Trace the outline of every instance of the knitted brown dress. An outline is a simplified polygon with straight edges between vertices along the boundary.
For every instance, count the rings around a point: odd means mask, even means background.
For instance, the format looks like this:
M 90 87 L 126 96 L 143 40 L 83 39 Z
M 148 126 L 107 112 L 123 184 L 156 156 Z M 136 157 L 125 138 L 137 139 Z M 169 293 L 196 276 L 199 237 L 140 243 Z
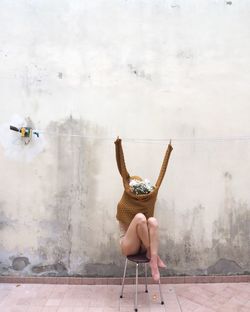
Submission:
M 163 161 L 159 176 L 155 185 L 154 190 L 147 194 L 139 195 L 134 194 L 130 189 L 129 183 L 130 181 L 130 176 L 126 168 L 122 146 L 121 139 L 117 139 L 115 142 L 116 152 L 116 158 L 118 169 L 122 177 L 123 181 L 124 188 L 124 192 L 122 197 L 118 204 L 116 218 L 125 225 L 128 226 L 134 217 L 138 213 L 142 213 L 147 217 L 145 218 L 153 217 L 155 204 L 157 197 L 158 191 L 165 174 L 172 149 L 171 143 L 169 144 Z

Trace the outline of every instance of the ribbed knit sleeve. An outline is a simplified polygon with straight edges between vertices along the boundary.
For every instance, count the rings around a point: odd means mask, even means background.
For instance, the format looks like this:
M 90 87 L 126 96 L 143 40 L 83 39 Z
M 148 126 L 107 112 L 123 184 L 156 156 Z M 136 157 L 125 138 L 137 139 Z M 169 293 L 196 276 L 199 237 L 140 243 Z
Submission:
M 126 183 L 127 185 L 128 181 L 129 177 L 130 177 L 128 172 L 127 171 L 124 157 L 123 150 L 122 146 L 121 139 L 118 138 L 115 142 L 116 154 L 116 158 L 118 169 L 123 179 L 124 184 Z
M 168 164 L 171 152 L 172 152 L 173 148 L 171 145 L 172 144 L 169 144 L 166 152 L 164 158 L 159 175 L 156 183 L 156 187 L 158 187 L 159 188 L 161 184 L 165 174 Z

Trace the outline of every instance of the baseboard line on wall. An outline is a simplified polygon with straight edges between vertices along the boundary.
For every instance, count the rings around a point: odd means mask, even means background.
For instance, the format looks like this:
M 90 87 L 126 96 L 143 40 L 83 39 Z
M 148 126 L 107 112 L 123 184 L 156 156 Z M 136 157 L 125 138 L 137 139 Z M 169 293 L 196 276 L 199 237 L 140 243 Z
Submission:
M 5 276 L 0 276 L 0 283 L 12 283 L 21 284 L 25 283 L 34 284 L 58 284 L 81 285 L 121 285 L 122 278 L 112 277 L 102 277 L 104 278 L 96 277 L 27 277 Z M 181 276 L 165 277 L 161 277 L 161 284 L 174 284 L 197 283 L 250 283 L 250 275 L 232 275 L 228 276 L 216 275 L 211 276 Z M 126 284 L 134 284 L 136 279 L 132 277 L 126 277 Z M 144 277 L 139 277 L 139 283 L 142 284 L 144 283 Z M 152 278 L 148 278 L 148 284 L 154 284 Z

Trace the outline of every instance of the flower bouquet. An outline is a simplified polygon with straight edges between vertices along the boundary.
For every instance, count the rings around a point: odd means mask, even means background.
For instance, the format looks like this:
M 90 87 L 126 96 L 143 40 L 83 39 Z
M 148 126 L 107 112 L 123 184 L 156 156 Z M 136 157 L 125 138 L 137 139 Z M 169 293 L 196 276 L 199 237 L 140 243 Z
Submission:
M 142 179 L 138 177 L 131 177 L 129 184 L 131 191 L 137 195 L 140 195 L 147 194 L 154 190 L 154 186 L 152 186 L 151 182 L 147 179 L 142 180 Z

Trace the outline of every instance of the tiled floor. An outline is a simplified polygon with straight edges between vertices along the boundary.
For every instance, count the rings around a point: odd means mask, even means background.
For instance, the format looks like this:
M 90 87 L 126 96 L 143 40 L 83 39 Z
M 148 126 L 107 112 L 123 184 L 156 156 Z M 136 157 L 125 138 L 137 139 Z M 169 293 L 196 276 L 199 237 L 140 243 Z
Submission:
M 56 285 L 34 284 L 7 284 L 0 284 L 0 312 L 113 312 L 117 311 L 126 312 L 134 311 L 133 303 L 134 297 L 134 285 L 125 285 L 123 299 L 119 298 L 121 286 L 109 285 Z M 222 312 L 250 312 L 250 283 L 228 283 L 214 284 L 180 284 L 162 285 L 162 289 L 165 302 L 165 305 L 161 305 L 158 290 L 158 285 L 149 285 L 149 293 L 144 293 L 144 285 L 139 285 L 138 304 L 138 311 L 145 312 L 167 312 L 165 311 L 174 312 L 180 311 L 187 312 L 211 312 L 215 311 Z

